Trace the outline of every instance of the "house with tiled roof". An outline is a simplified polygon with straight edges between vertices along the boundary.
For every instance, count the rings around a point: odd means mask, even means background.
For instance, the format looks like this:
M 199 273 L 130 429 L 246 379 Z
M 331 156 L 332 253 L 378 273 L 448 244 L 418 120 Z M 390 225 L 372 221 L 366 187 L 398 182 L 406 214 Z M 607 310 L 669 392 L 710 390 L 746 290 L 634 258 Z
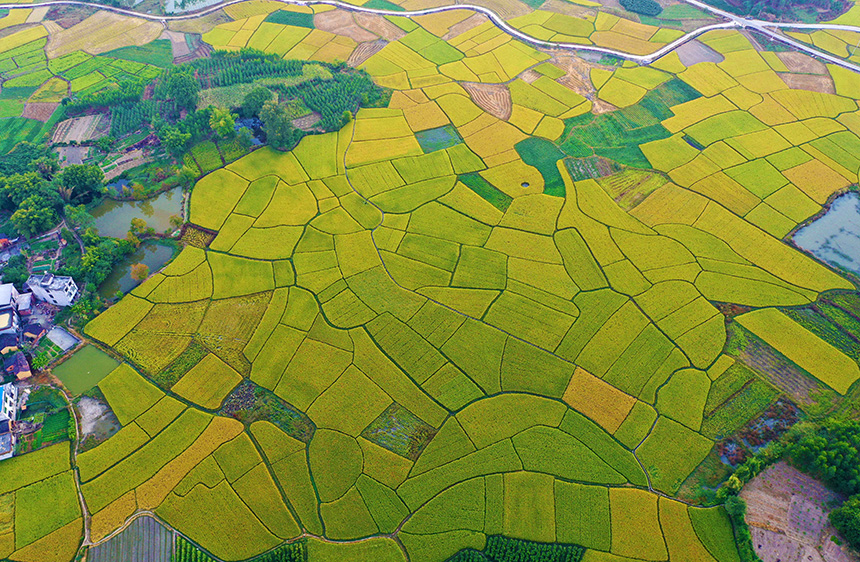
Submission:
M 32 374 L 30 366 L 22 351 L 18 351 L 4 360 L 4 371 L 7 376 L 10 375 L 15 376 L 19 381 L 30 377 Z
M 19 348 L 17 335 L 9 334 L 0 334 L 0 354 L 5 355 L 12 353 L 18 350 Z
M 31 322 L 26 324 L 22 330 L 22 333 L 24 337 L 34 342 L 41 338 L 46 332 L 46 330 L 44 326 L 37 322 Z

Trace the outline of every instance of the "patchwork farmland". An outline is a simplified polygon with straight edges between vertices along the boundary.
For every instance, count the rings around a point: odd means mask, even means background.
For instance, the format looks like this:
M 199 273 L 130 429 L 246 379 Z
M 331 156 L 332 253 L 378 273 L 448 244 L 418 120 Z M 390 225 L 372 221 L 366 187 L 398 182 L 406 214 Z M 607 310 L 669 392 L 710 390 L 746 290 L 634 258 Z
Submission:
M 147 560 L 426 562 L 535 560 L 739 562 L 748 558 L 743 522 L 723 506 L 730 473 L 762 444 L 751 437 L 790 420 L 856 419 L 860 406 L 860 307 L 856 274 L 833 267 L 794 247 L 790 235 L 826 210 L 837 195 L 856 190 L 860 168 L 860 74 L 734 28 L 712 29 L 645 66 L 618 56 L 542 46 L 513 35 L 483 14 L 467 8 L 410 16 L 250 0 L 184 19 L 159 21 L 94 8 L 74 20 L 26 22 L 25 9 L 10 9 L 0 25 L 0 152 L 7 154 L 20 142 L 96 145 L 104 136 L 166 164 L 164 177 L 186 175 L 186 212 L 174 259 L 80 327 L 81 336 L 119 361 L 87 396 L 106 405 L 120 430 L 86 447 L 75 425 L 66 441 L 0 462 L 0 558 L 24 562 L 122 559 L 146 542 Z M 633 56 L 650 55 L 693 30 L 723 20 L 686 3 L 667 5 L 657 17 L 583 0 L 564 4 L 509 0 L 480 3 L 513 28 L 537 40 L 605 47 Z M 260 86 L 283 112 L 297 141 L 276 147 L 274 126 L 245 147 L 235 132 L 193 138 L 191 121 L 159 122 L 177 106 L 163 93 L 174 76 L 185 76 L 201 92 L 181 114 L 239 110 Z M 790 31 L 786 35 L 852 62 L 851 34 Z M 428 9 L 424 2 L 369 0 L 368 11 Z M 64 101 L 45 122 L 24 117 L 24 105 Z M 167 152 L 165 126 L 189 137 L 180 151 Z M 216 130 L 219 113 L 207 113 L 202 125 Z M 121 159 L 94 161 L 108 172 Z

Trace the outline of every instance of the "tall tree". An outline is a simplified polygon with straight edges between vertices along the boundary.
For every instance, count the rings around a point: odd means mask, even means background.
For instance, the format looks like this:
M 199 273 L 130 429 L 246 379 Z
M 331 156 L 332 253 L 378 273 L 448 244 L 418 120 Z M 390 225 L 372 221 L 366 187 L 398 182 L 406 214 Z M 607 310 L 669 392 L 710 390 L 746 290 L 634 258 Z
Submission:
M 273 98 L 273 92 L 262 86 L 257 86 L 245 96 L 241 109 L 243 117 L 249 118 L 259 116 L 261 110 L 264 104 Z
M 213 107 L 209 122 L 212 129 L 218 136 L 225 139 L 235 136 L 235 123 L 237 115 L 230 112 L 230 110 Z
M 298 143 L 302 136 L 302 132 L 293 126 L 289 115 L 285 107 L 272 100 L 264 104 L 260 112 L 260 116 L 263 123 L 268 142 L 272 147 L 283 151 L 291 149 Z
M 63 186 L 71 191 L 71 200 L 91 199 L 92 196 L 100 193 L 104 184 L 104 174 L 98 166 L 82 164 L 80 165 L 69 165 L 63 170 L 60 181 Z

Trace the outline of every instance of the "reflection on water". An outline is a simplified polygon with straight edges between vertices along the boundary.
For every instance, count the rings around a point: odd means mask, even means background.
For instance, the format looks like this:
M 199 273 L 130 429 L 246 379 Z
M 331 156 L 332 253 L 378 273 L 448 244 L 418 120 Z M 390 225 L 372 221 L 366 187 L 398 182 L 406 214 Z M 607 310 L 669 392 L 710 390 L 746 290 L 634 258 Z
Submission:
M 854 192 L 850 192 L 835 199 L 829 210 L 824 215 L 798 231 L 793 238 L 794 243 L 827 263 L 860 275 L 860 195 Z
M 126 293 L 141 283 L 131 277 L 131 265 L 138 263 L 143 263 L 147 265 L 151 273 L 158 271 L 171 257 L 174 251 L 171 247 L 148 241 L 142 244 L 134 253 L 129 255 L 116 265 L 112 272 L 99 287 L 99 293 L 102 298 L 112 298 L 118 290 Z
M 141 218 L 157 232 L 163 232 L 170 227 L 170 216 L 181 214 L 182 188 L 178 187 L 160 194 L 156 197 L 142 201 L 118 201 L 107 199 L 94 209 L 91 214 L 96 218 L 94 226 L 101 236 L 124 238 L 128 232 L 132 218 Z

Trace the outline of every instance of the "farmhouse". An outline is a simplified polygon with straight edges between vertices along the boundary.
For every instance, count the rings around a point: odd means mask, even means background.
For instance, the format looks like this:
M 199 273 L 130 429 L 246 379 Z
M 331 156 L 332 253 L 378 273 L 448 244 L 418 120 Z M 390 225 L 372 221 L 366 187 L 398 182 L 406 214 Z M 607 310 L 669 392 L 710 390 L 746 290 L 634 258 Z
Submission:
M 25 284 L 37 298 L 48 303 L 63 307 L 68 306 L 73 302 L 78 293 L 78 288 L 73 279 L 67 276 L 56 276 L 47 272 L 41 275 L 32 275 Z
M 23 327 L 22 333 L 24 337 L 34 342 L 41 338 L 46 332 L 45 327 L 41 324 L 37 322 L 30 322 Z
M 11 356 L 5 359 L 3 367 L 6 374 L 9 375 L 14 375 L 19 380 L 29 378 L 31 374 L 30 366 L 26 358 L 22 352 L 18 351 Z
M 2 334 L 0 337 L 0 354 L 4 355 L 18 350 L 18 339 L 16 335 L 10 334 Z

